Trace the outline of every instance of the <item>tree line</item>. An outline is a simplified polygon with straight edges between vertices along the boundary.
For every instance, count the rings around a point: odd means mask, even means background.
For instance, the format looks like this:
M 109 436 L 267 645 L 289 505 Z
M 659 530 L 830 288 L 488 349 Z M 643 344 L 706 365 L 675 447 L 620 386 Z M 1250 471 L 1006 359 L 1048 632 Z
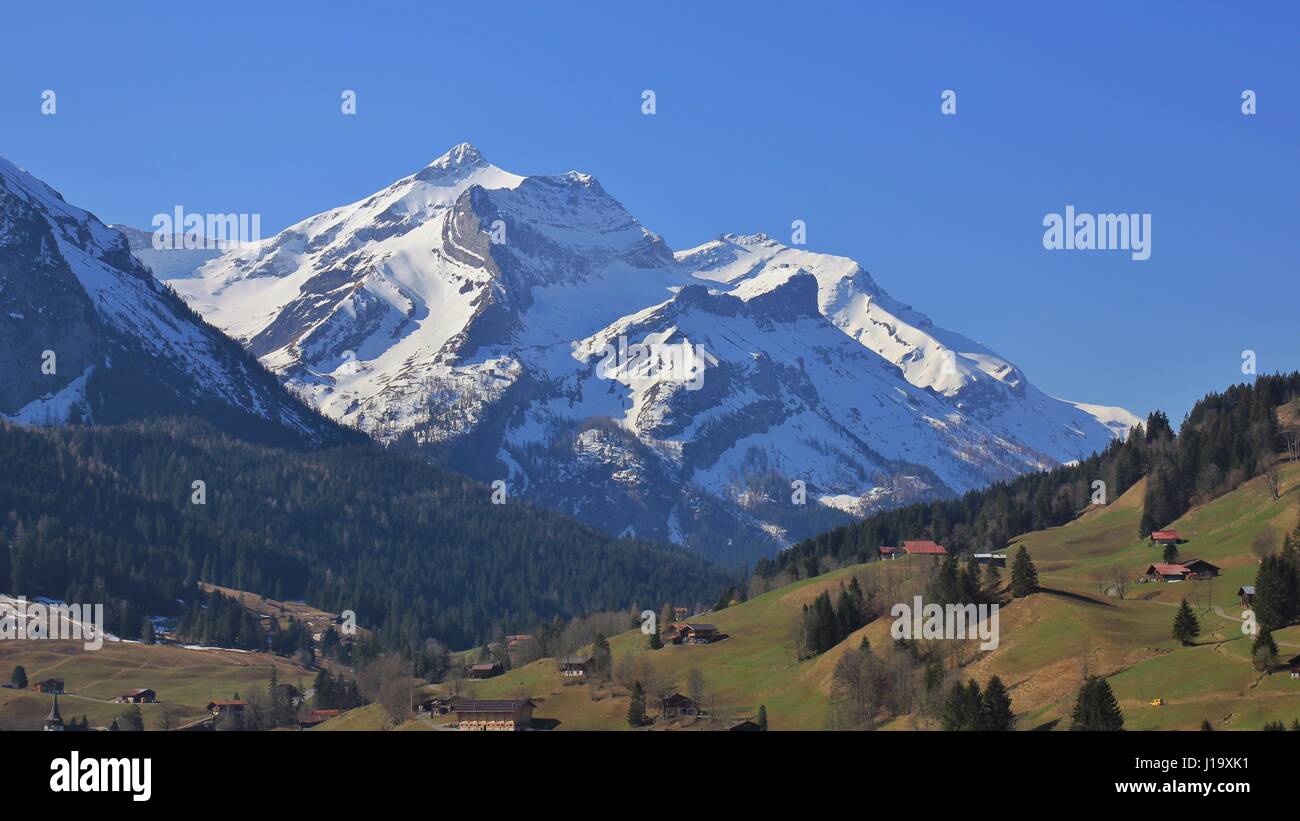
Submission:
M 359 623 L 373 627 L 383 646 L 417 651 L 428 637 L 462 648 L 558 617 L 668 599 L 705 602 L 727 581 L 715 567 L 681 549 L 633 539 L 614 539 L 567 517 L 519 501 L 494 506 L 485 487 L 378 447 L 337 447 L 315 452 L 290 451 L 237 441 L 197 420 L 165 420 L 105 428 L 28 429 L 0 423 L 0 463 L 20 468 L 0 472 L 0 544 L 0 591 L 105 604 L 109 631 L 127 638 L 140 637 L 145 615 L 168 616 L 209 600 L 197 583 L 204 581 L 281 600 L 300 599 L 329 612 L 356 611 Z M 189 629 L 223 634 L 245 644 L 258 639 L 249 625 L 217 627 L 214 614 L 205 620 L 193 616 Z M 203 504 L 195 503 L 194 481 L 204 482 Z

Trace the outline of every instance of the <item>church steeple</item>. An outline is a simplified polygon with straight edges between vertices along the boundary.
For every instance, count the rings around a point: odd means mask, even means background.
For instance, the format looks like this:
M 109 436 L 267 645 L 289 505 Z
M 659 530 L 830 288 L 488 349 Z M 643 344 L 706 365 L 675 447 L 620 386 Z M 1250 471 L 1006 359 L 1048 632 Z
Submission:
M 44 731 L 64 731 L 64 723 L 58 709 L 58 698 L 56 692 L 51 710 L 44 724 Z

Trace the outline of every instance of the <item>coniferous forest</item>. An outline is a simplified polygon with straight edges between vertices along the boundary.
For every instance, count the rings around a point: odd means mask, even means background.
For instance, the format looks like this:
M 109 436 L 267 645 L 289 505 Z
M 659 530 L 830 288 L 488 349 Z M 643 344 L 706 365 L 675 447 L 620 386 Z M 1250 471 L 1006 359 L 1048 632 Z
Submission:
M 882 512 L 803 541 L 773 559 L 758 562 L 754 572 L 762 578 L 784 571 L 805 576 L 823 572 L 825 559 L 842 564 L 874 560 L 881 545 L 895 546 L 908 539 L 934 539 L 955 551 L 1003 549 L 1017 534 L 1063 525 L 1092 503 L 1096 480 L 1103 482 L 1107 501 L 1114 500 L 1146 475 L 1145 510 L 1139 536 L 1166 526 L 1196 502 L 1211 499 L 1232 490 L 1264 469 L 1266 458 L 1286 449 L 1285 437 L 1277 418 L 1277 408 L 1300 397 L 1300 372 L 1284 375 L 1261 375 L 1253 382 L 1208 395 L 1195 404 L 1176 436 L 1166 415 L 1157 411 L 1123 441 L 1115 441 L 1102 452 L 1052 471 L 1030 474 L 952 499 L 910 505 Z
M 107 629 L 126 638 L 138 637 L 146 615 L 182 615 L 201 597 L 197 582 L 210 582 L 279 599 L 300 600 L 333 612 L 350 610 L 389 647 L 414 647 L 431 637 L 456 648 L 559 617 L 665 601 L 710 601 L 726 580 L 712 565 L 678 548 L 631 539 L 614 539 L 572 519 L 513 499 L 494 506 L 488 487 L 372 445 L 335 447 L 315 452 L 282 450 L 235 440 L 203 422 L 187 419 L 154 421 L 117 427 L 32 429 L 0 424 L 0 539 L 12 545 L 0 554 L 0 592 L 105 604 Z

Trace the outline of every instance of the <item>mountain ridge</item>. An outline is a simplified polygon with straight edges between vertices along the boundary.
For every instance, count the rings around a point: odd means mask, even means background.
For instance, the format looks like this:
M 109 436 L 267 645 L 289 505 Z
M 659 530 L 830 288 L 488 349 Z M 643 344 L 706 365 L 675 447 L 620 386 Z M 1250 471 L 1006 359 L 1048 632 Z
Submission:
M 328 415 L 484 480 L 504 479 L 513 490 L 608 529 L 692 545 L 710 555 L 750 562 L 815 531 L 835 515 L 856 514 L 918 498 L 938 498 L 1089 455 L 1138 421 L 1125 411 L 1056 400 L 1039 390 L 1008 360 L 890 297 L 858 262 L 783 245 L 764 235 L 731 235 L 676 253 L 586 173 L 522 177 L 492 166 L 473 145 L 463 144 L 373 195 L 304 220 L 250 248 L 232 250 L 168 281 L 197 311 L 247 346 L 296 393 Z M 707 359 L 689 378 L 657 360 L 680 352 L 682 342 Z M 654 345 L 654 355 L 613 368 L 597 367 L 608 344 L 620 352 Z M 804 481 L 813 508 L 785 510 L 793 481 Z

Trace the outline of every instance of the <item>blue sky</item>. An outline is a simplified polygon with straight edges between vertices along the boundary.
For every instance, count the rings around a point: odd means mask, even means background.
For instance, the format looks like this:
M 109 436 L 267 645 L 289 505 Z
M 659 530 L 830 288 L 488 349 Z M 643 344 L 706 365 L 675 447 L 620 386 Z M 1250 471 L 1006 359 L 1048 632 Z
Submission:
M 806 221 L 810 249 L 853 256 L 892 294 L 1015 361 L 1047 392 L 1083 401 L 1167 410 L 1177 423 L 1199 395 L 1241 380 L 1241 351 L 1255 349 L 1261 371 L 1300 369 L 1300 275 L 1295 244 L 1300 183 L 1300 14 L 1290 3 L 1001 3 L 658 3 L 257 3 L 196 6 L 74 3 L 56 15 L 34 3 L 6 10 L 6 47 L 0 51 L 0 151 L 103 219 L 148 227 L 153 214 L 173 209 L 262 213 L 264 234 L 330 207 L 355 200 L 426 164 L 458 141 L 472 141 L 494 163 L 521 175 L 585 170 L 674 248 L 687 248 L 725 232 L 766 232 L 787 241 L 794 218 Z M 1045 251 L 1042 219 L 1068 205 L 1090 212 L 1151 213 L 1152 257 L 1139 263 L 1123 252 Z M 358 92 L 357 116 L 339 113 L 344 88 Z M 957 91 L 957 115 L 940 114 L 940 92 Z M 1258 94 L 1258 114 L 1240 113 L 1243 88 Z M 57 92 L 58 114 L 42 117 L 40 94 Z M 658 95 L 655 116 L 640 114 L 644 88 Z

